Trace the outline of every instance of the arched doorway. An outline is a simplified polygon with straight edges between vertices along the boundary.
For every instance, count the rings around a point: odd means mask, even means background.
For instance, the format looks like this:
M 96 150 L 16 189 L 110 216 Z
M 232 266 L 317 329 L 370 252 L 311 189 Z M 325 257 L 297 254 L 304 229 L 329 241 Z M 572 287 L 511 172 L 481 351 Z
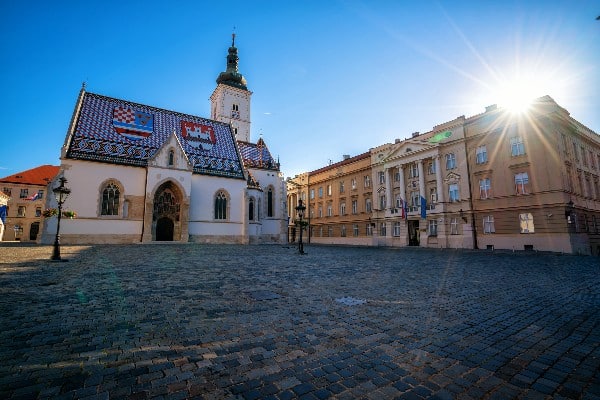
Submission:
M 156 241 L 173 241 L 174 225 L 173 221 L 168 217 L 162 217 L 157 220 L 156 227 Z
M 182 198 L 180 191 L 174 183 L 168 181 L 159 186 L 155 193 L 154 199 L 153 216 L 153 236 L 155 241 L 177 241 L 181 239 L 180 206 Z

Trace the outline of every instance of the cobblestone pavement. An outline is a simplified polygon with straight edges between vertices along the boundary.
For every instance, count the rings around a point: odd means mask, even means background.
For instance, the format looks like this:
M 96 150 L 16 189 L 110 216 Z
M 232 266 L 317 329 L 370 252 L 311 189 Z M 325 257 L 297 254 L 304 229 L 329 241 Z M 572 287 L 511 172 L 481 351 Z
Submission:
M 47 261 L 52 247 L 3 244 L 0 249 L 0 398 L 129 399 L 163 398 L 250 399 L 390 399 L 571 398 L 600 399 L 600 269 L 599 258 L 545 254 L 439 250 L 329 247 L 306 246 L 308 254 L 300 257 L 291 246 L 210 246 L 194 244 L 166 244 L 115 246 L 63 246 L 64 264 Z

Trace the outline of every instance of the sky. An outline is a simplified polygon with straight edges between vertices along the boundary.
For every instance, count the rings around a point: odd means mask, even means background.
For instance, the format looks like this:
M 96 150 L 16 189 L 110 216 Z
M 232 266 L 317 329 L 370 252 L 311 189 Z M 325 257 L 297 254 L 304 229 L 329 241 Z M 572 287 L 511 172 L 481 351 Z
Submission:
M 410 137 L 413 131 L 428 132 L 436 125 L 463 115 L 467 117 L 481 113 L 490 104 L 509 104 L 507 93 L 517 92 L 520 99 L 548 95 L 590 129 L 600 134 L 600 19 L 600 0 L 410 1 L 393 0 L 219 1 L 26 1 L 0 0 L 0 113 L 3 144 L 0 148 L 0 173 L 2 177 L 45 164 L 59 165 L 60 152 L 83 81 L 90 92 L 203 117 L 210 117 L 210 99 L 219 73 L 225 70 L 227 50 L 235 31 L 240 70 L 253 93 L 251 107 L 251 139 L 254 143 L 261 135 L 275 158 L 279 158 L 285 178 L 342 160 L 344 154 L 355 156 L 383 144 Z

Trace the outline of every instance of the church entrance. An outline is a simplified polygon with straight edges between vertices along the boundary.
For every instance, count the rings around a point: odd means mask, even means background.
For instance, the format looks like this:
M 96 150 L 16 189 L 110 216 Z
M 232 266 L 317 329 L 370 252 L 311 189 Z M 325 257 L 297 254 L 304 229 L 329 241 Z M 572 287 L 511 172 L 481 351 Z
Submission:
M 171 182 L 165 182 L 158 188 L 154 197 L 153 218 L 153 240 L 160 241 L 177 241 L 181 240 L 180 205 L 182 197 L 177 186 Z
M 166 217 L 161 217 L 156 224 L 156 241 L 173 241 L 174 226 L 173 222 L 170 218 Z
M 408 220 L 409 247 L 410 246 L 419 246 L 419 221 L 417 220 Z

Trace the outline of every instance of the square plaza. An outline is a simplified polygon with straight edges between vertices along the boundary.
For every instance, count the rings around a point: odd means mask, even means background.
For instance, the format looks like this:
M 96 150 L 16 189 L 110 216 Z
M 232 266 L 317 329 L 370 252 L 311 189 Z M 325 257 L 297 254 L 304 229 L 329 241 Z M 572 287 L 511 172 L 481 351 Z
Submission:
M 544 253 L 308 246 L 303 257 L 291 246 L 270 245 L 254 246 L 179 244 L 62 246 L 62 254 L 69 262 L 50 263 L 51 246 L 18 245 L 13 243 L 0 246 L 0 398 L 128 399 L 165 398 L 257 399 L 451 398 L 600 398 L 600 276 L 597 258 Z

